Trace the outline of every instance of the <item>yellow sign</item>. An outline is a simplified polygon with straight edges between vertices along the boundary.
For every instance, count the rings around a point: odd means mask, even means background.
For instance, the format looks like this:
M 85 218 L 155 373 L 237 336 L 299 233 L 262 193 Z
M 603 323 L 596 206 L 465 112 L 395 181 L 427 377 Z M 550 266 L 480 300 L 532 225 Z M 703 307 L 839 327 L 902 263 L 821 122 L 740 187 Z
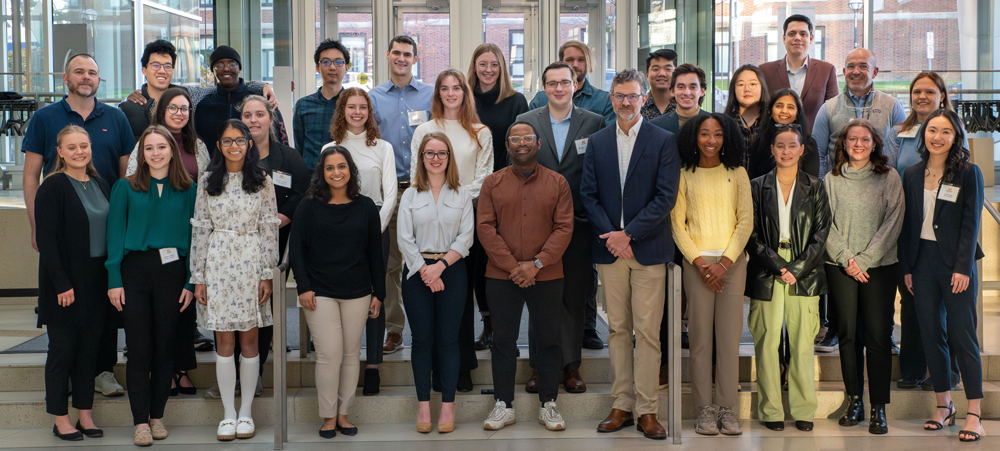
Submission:
M 363 73 L 361 73 L 357 75 L 357 82 L 362 85 L 367 84 L 368 78 L 367 74 Z

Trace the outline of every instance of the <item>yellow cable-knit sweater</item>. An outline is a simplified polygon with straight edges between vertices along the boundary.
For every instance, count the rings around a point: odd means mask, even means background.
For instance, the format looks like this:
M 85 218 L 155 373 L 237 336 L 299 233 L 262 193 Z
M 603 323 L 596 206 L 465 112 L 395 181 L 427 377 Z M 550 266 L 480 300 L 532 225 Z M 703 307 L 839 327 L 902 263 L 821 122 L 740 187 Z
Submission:
M 671 213 L 673 239 L 686 260 L 691 263 L 704 252 L 723 250 L 722 256 L 735 261 L 743 251 L 753 229 L 753 209 L 749 178 L 744 168 L 728 169 L 723 165 L 712 168 L 698 168 L 694 171 L 683 169 L 681 173 L 676 203 Z

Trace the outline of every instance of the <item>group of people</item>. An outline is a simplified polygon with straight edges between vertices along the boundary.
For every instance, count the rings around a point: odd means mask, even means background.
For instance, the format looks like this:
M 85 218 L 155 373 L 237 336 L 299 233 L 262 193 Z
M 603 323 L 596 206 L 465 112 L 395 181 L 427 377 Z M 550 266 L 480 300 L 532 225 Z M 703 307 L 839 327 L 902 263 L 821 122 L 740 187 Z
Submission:
M 341 86 L 351 55 L 339 41 L 324 40 L 313 55 L 323 86 L 295 104 L 291 149 L 270 89 L 242 81 L 236 50 L 220 45 L 209 58 L 219 84 L 207 90 L 170 86 L 176 52 L 166 40 L 148 44 L 141 62 L 148 82 L 116 111 L 95 100 L 99 69 L 91 56 L 77 54 L 66 63 L 67 97 L 38 111 L 26 135 L 25 198 L 40 259 L 39 323 L 47 325 L 51 344 L 46 365 L 47 411 L 57 418 L 53 433 L 69 441 L 103 435 L 91 418 L 93 390 L 107 335 L 123 322 L 129 351 L 126 371 L 137 446 L 168 437 L 162 418 L 171 390 L 189 394 L 196 324 L 215 333 L 217 387 L 224 409 L 218 440 L 253 437 L 252 402 L 270 346 L 272 270 L 287 253 L 316 352 L 316 380 L 322 438 L 359 433 L 347 415 L 361 374 L 360 353 L 365 342 L 364 396 L 379 394 L 381 356 L 400 350 L 404 323 L 411 325 L 417 432 L 432 432 L 430 391 L 442 393 L 437 432 L 454 431 L 456 392 L 470 392 L 477 350 L 491 349 L 495 404 L 483 427 L 493 431 L 513 423 L 517 343 L 522 312 L 527 305 L 530 377 L 525 390 L 539 395 L 539 421 L 548 430 L 566 429 L 556 403 L 561 383 L 568 394 L 587 391 L 580 372 L 581 348 L 604 348 L 595 328 L 598 276 L 606 299 L 614 402 L 598 432 L 614 432 L 633 425 L 650 439 L 667 437 L 657 418 L 659 390 L 669 383 L 666 371 L 666 263 L 681 264 L 697 433 L 738 435 L 739 346 L 744 297 L 748 295 L 758 377 L 758 418 L 774 431 L 784 429 L 783 384 L 797 429 L 811 430 L 817 405 L 811 352 L 823 326 L 838 339 L 848 406 L 839 424 L 850 427 L 864 420 L 864 367 L 867 354 L 871 433 L 886 434 L 895 292 L 903 294 L 903 386 L 918 387 L 928 372 L 939 408 L 924 428 L 938 430 L 956 415 L 950 396 L 960 371 L 970 406 L 960 440 L 978 440 L 982 371 L 975 329 L 976 242 L 983 199 L 982 174 L 970 160 L 963 129 L 939 74 L 922 72 L 912 83 L 908 118 L 895 99 L 874 89 L 877 61 L 870 51 L 858 48 L 846 57 L 844 91 L 838 91 L 834 65 L 808 57 L 814 26 L 806 16 L 792 15 L 783 24 L 784 59 L 736 70 L 724 114 L 703 111 L 706 72 L 663 49 L 648 55 L 645 74 L 631 68 L 618 72 L 606 92 L 586 80 L 594 59 L 584 42 L 567 41 L 541 75 L 543 90 L 530 102 L 514 90 L 502 51 L 494 44 L 479 45 L 466 73 L 446 69 L 430 86 L 412 76 L 418 45 L 408 36 L 394 37 L 386 54 L 391 79 L 369 91 Z M 73 427 L 67 414 L 69 380 L 81 420 Z M 484 325 L 480 337 L 473 335 L 476 306 Z

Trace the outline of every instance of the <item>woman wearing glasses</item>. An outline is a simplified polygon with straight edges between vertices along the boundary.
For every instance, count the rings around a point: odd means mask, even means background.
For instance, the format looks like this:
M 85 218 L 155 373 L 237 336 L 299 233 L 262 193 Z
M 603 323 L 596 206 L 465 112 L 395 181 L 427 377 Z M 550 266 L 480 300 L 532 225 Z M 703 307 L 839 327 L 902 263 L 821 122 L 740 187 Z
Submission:
M 280 223 L 272 180 L 259 163 L 259 154 L 248 127 L 238 120 L 227 120 L 221 127 L 215 155 L 206 173 L 199 182 L 194 216 L 191 221 L 193 227 L 191 249 L 191 283 L 195 284 L 194 298 L 198 303 L 198 318 L 201 326 L 217 332 L 216 374 L 224 409 L 224 419 L 217 430 L 217 438 L 222 441 L 253 437 L 256 429 L 250 412 L 258 375 L 258 329 L 273 324 L 269 302 L 272 286 L 272 268 L 278 264 L 278 227 Z M 238 416 L 235 406 L 236 365 L 234 355 L 235 331 L 240 331 L 241 353 L 240 365 L 242 400 Z
M 462 259 L 467 256 L 473 240 L 474 228 L 473 200 L 468 188 L 460 186 L 457 159 L 448 136 L 440 132 L 431 132 L 422 137 L 415 153 L 418 163 L 412 172 L 413 185 L 404 192 L 400 200 L 397 231 L 399 247 L 405 262 L 401 289 L 413 337 L 411 358 L 418 401 L 416 428 L 418 432 L 427 433 L 431 431 L 430 401 L 432 360 L 436 360 L 442 398 L 438 427 L 440 433 L 450 432 L 454 429 L 455 408 L 454 404 L 460 369 L 459 330 L 465 312 L 472 307 L 466 307 L 466 266 Z
M 771 149 L 778 126 L 787 125 L 799 128 L 804 134 L 806 129 L 806 122 L 803 108 L 800 98 L 796 92 L 786 87 L 773 93 L 768 102 L 762 104 L 766 113 L 761 119 L 759 131 L 754 137 L 753 141 L 748 151 L 747 171 L 751 180 L 773 171 L 776 165 Z M 805 134 L 805 139 L 803 143 L 803 150 L 799 167 L 806 173 L 815 177 L 819 176 L 819 160 L 816 142 L 810 134 Z
M 504 137 L 509 127 L 515 122 L 518 115 L 528 111 L 528 105 L 525 97 L 514 89 L 502 51 L 496 44 L 484 43 L 476 47 L 468 72 L 468 78 L 475 101 L 476 111 L 482 123 L 488 127 L 492 135 L 494 152 L 493 173 L 511 164 L 507 152 L 501 151 L 505 148 Z M 475 350 L 489 349 L 492 339 L 492 327 L 486 302 L 485 285 L 485 276 L 487 256 L 476 238 L 467 261 L 473 262 L 474 270 L 470 272 L 469 297 L 471 298 L 474 290 L 484 330 L 475 343 Z
M 459 178 L 459 184 L 468 189 L 475 205 L 481 186 L 487 175 L 493 172 L 494 158 L 493 137 L 490 129 L 481 122 L 475 108 L 475 102 L 464 75 L 456 69 L 448 69 L 438 74 L 432 99 L 431 114 L 434 119 L 421 125 L 415 130 L 411 143 L 411 177 L 416 171 L 420 162 L 419 146 L 424 136 L 436 132 L 442 133 L 449 138 L 454 154 L 454 165 Z M 474 323 L 473 319 L 474 307 L 471 296 L 468 295 L 459 335 L 461 363 L 457 390 L 464 392 L 472 391 L 471 370 L 478 367 L 475 349 Z M 467 258 L 464 264 L 469 265 L 469 273 L 474 273 L 476 267 Z
M 725 109 L 725 114 L 732 118 L 739 127 L 743 141 L 743 149 L 750 149 L 754 137 L 767 113 L 765 106 L 769 103 L 769 92 L 761 70 L 756 66 L 748 64 L 740 67 L 734 73 L 730 82 L 728 100 Z M 749 152 L 744 153 L 742 166 L 748 167 Z

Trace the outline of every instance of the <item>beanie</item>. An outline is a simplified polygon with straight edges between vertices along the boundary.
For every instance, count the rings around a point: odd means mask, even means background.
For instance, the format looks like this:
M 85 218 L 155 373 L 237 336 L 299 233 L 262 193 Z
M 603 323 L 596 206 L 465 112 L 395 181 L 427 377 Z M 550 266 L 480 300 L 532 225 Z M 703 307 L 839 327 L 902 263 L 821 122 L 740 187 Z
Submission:
M 242 63 L 239 54 L 233 47 L 223 45 L 216 48 L 212 53 L 210 57 L 210 67 L 214 67 L 215 63 L 222 59 L 231 59 L 237 62 L 237 63 L 242 71 Z

